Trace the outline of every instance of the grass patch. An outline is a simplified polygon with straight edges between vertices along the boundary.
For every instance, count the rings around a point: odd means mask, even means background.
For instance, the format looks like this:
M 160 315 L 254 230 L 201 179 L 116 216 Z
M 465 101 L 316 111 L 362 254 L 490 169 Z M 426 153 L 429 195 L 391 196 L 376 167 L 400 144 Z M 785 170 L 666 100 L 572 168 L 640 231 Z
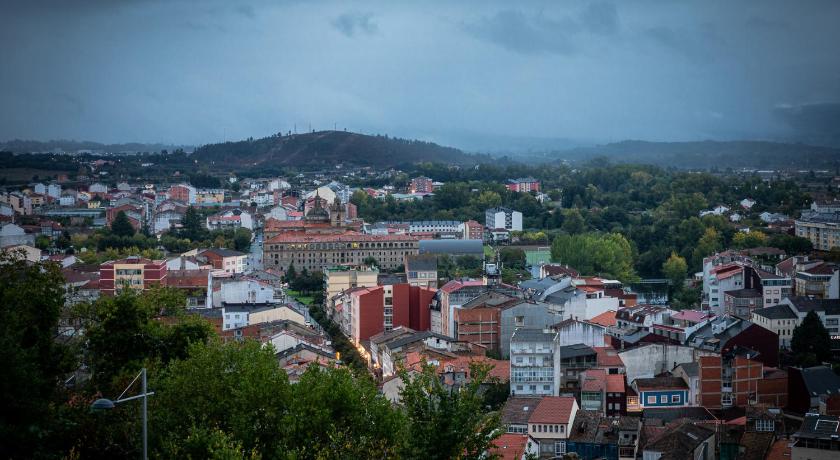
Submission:
M 486 259 L 491 260 L 495 258 L 495 252 L 492 247 L 488 245 L 484 245 L 483 247 L 484 253 Z
M 287 289 L 286 292 L 287 296 L 291 297 L 295 299 L 299 302 L 307 306 L 312 304 L 314 300 L 314 297 L 310 295 L 303 295 L 298 291 Z

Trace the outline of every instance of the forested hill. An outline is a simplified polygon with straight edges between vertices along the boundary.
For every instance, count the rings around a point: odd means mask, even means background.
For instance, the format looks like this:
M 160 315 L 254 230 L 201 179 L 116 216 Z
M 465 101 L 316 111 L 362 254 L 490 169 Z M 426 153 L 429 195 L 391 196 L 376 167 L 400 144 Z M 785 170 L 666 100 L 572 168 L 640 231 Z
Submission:
M 428 142 L 368 135 L 341 131 L 321 131 L 312 133 L 288 135 L 276 135 L 265 138 L 205 145 L 198 148 L 193 154 L 202 161 L 226 162 L 232 164 L 244 165 L 327 166 L 343 163 L 365 166 L 385 167 L 422 162 L 435 162 L 461 164 L 477 163 L 483 157 L 466 154 L 458 149 L 442 146 Z
M 57 140 L 43 141 L 14 139 L 9 141 L 0 141 L 0 151 L 19 153 L 71 153 L 82 152 L 103 153 L 156 153 L 166 150 L 170 152 L 179 149 L 190 152 L 194 147 L 183 145 L 173 145 L 156 143 L 152 144 L 142 143 L 133 143 L 106 144 L 89 141 Z
M 840 149 L 799 144 L 782 143 L 761 141 L 712 141 L 690 142 L 653 142 L 629 140 L 595 147 L 578 148 L 545 154 L 552 159 L 585 160 L 601 157 L 606 157 L 613 162 L 651 164 L 668 167 L 699 169 L 753 168 L 758 169 L 833 169 L 840 164 Z

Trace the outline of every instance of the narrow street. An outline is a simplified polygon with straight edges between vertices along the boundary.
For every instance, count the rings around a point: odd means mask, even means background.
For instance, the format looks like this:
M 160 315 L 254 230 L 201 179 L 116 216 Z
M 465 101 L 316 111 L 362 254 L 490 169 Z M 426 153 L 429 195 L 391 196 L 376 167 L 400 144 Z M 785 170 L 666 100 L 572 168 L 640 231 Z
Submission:
M 259 230 L 255 230 L 254 234 L 254 238 L 252 242 L 248 256 L 247 263 L 249 270 L 263 270 L 263 260 L 262 262 L 263 254 L 263 233 Z

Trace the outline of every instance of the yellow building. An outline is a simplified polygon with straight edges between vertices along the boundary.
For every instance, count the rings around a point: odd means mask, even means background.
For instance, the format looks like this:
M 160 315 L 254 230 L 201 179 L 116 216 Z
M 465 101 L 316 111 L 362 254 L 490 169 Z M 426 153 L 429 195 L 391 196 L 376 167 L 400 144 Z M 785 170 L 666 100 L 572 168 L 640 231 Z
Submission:
M 350 288 L 361 287 L 373 287 L 377 286 L 378 274 L 378 270 L 374 268 L 368 268 L 350 269 L 337 268 L 333 269 L 328 269 L 325 274 L 326 290 L 326 299 L 330 299 L 339 293 Z

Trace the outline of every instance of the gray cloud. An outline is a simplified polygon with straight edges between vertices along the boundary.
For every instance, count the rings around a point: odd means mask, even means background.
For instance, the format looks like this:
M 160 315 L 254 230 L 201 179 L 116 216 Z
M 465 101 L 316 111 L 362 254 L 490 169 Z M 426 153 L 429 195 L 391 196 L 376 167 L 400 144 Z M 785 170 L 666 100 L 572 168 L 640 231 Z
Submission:
M 256 13 L 254 7 L 248 4 L 242 4 L 238 5 L 234 8 L 236 12 L 250 19 L 254 19 L 256 17 Z
M 707 24 L 704 24 L 693 30 L 685 29 L 678 29 L 668 26 L 659 26 L 650 28 L 645 31 L 645 35 L 656 43 L 680 54 L 687 58 L 701 62 L 707 62 L 715 59 L 715 48 L 719 45 L 720 39 L 713 28 Z
M 530 138 L 539 149 L 555 139 L 591 142 L 619 141 L 623 139 L 677 140 L 755 138 L 831 142 L 838 122 L 831 105 L 840 102 L 840 60 L 830 44 L 840 42 L 840 1 L 730 0 L 559 2 L 544 0 L 511 4 L 497 0 L 478 2 L 398 2 L 377 0 L 349 7 L 342 1 L 203 0 L 44 1 L 0 0 L 0 138 L 73 138 L 109 142 L 142 141 L 198 144 L 274 133 L 312 125 L 313 129 L 341 128 L 487 148 L 526 148 Z
M 373 20 L 373 15 L 370 13 L 354 13 L 348 12 L 342 14 L 333 20 L 332 25 L 339 31 L 347 37 L 352 37 L 358 34 L 375 35 L 378 31 L 378 26 Z
M 541 53 L 572 54 L 577 51 L 570 37 L 579 31 L 579 25 L 569 19 L 553 20 L 541 12 L 529 15 L 519 10 L 503 10 L 490 17 L 484 17 L 474 22 L 463 24 L 463 29 L 475 37 L 489 42 L 515 52 L 529 54 Z
M 611 3 L 596 2 L 587 5 L 581 14 L 580 19 L 587 29 L 593 33 L 603 35 L 611 35 L 616 34 L 619 30 L 619 17 L 615 5 Z

